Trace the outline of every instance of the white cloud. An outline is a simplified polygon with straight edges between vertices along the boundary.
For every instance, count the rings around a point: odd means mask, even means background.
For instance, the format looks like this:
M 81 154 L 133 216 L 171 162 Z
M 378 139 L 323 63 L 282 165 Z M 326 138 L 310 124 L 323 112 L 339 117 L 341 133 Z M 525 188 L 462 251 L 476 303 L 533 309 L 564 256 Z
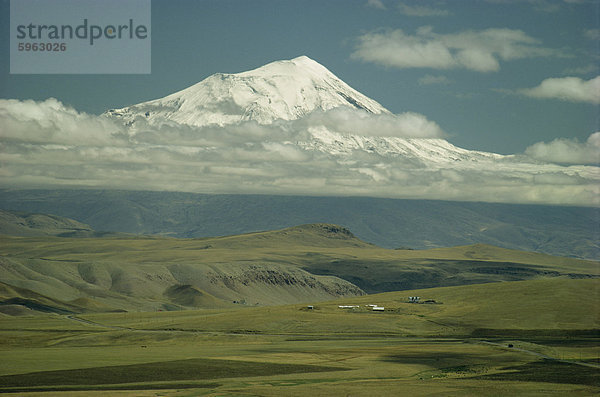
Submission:
M 79 144 L 105 144 L 109 142 L 116 144 L 119 139 L 119 134 L 125 131 L 124 127 L 107 118 L 88 115 L 65 106 L 53 97 L 43 102 L 10 100 L 1 100 L 0 117 L 2 124 L 0 135 L 4 140 L 13 140 L 36 143 L 53 143 L 58 144 L 62 143 Z
M 558 55 L 556 51 L 541 47 L 538 41 L 519 30 L 507 29 L 489 29 L 481 31 L 467 31 L 451 34 L 435 34 L 431 27 L 420 27 L 414 35 L 408 35 L 399 29 L 366 33 L 358 38 L 358 43 L 355 50 L 352 54 L 353 58 L 390 67 L 403 68 L 426 68 L 443 69 L 462 68 L 482 72 L 491 72 L 500 70 L 500 61 L 508 61 L 516 59 L 541 56 Z
M 368 113 L 364 111 L 339 107 L 325 112 L 314 112 L 307 117 L 296 122 L 302 127 L 307 129 L 311 126 L 324 126 L 330 130 L 339 132 L 345 134 L 350 134 L 368 136 L 378 136 L 412 138 L 440 138 L 446 135 L 438 124 L 427 119 L 424 115 L 411 112 L 407 112 L 400 114 L 376 114 Z
M 0 100 L 0 185 L 6 187 L 31 188 L 36 187 L 92 187 L 149 190 L 163 190 L 214 193 L 249 193 L 358 196 L 581 205 L 600 205 L 600 175 L 598 166 L 566 166 L 541 162 L 524 157 L 478 154 L 457 148 L 442 140 L 430 141 L 422 137 L 437 138 L 444 133 L 437 124 L 416 113 L 376 116 L 353 110 L 337 109 L 331 112 L 315 113 L 304 119 L 271 125 L 248 122 L 226 127 L 194 127 L 164 123 L 159 126 L 145 124 L 143 119 L 136 121 L 136 131 L 131 130 L 108 118 L 81 113 L 52 99 L 43 102 Z M 527 154 L 533 158 L 557 162 L 557 153 L 578 151 L 580 157 L 564 160 L 569 163 L 589 164 L 600 143 L 600 134 L 596 133 L 584 144 L 565 142 L 534 145 Z M 405 149 L 422 154 L 422 158 L 407 157 L 401 153 Z M 453 158 L 444 158 L 446 149 L 452 151 Z M 438 142 L 438 146 L 428 146 L 428 142 Z M 338 151 L 324 150 L 328 148 L 339 147 Z M 314 135 L 325 131 L 330 135 Z
M 585 102 L 597 104 L 600 103 L 600 75 L 587 81 L 577 77 L 549 78 L 544 80 L 536 87 L 518 91 L 522 94 L 530 97 L 548 99 L 556 99 L 575 102 Z
M 366 6 L 367 4 L 367 6 L 383 10 L 386 10 L 387 8 L 383 2 L 381 1 L 383 0 L 367 0 Z
M 537 143 L 527 148 L 525 152 L 527 155 L 535 159 L 548 162 L 571 164 L 589 164 L 596 165 L 600 164 L 600 132 L 595 132 L 588 138 L 586 142 L 582 143 L 574 139 L 559 138 L 548 143 L 542 142 Z
M 428 7 L 426 6 L 408 5 L 404 3 L 399 3 L 398 8 L 401 14 L 408 16 L 423 17 L 437 17 L 448 16 L 452 14 L 448 10 Z

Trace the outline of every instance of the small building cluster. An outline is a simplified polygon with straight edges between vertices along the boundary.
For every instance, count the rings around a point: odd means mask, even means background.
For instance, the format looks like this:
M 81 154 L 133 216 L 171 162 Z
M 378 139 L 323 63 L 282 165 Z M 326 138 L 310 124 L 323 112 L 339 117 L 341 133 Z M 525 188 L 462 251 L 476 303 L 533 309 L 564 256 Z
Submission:
M 376 305 L 377 304 L 368 304 L 364 306 L 370 308 L 371 308 L 372 311 L 384 311 L 385 309 L 384 307 Z M 345 309 L 351 309 L 358 308 L 361 306 L 359 305 L 339 305 L 338 308 Z
M 431 299 L 421 300 L 421 297 L 415 296 L 411 296 L 413 297 L 409 297 L 408 303 L 427 304 L 443 304 L 440 302 L 435 301 L 437 300 Z

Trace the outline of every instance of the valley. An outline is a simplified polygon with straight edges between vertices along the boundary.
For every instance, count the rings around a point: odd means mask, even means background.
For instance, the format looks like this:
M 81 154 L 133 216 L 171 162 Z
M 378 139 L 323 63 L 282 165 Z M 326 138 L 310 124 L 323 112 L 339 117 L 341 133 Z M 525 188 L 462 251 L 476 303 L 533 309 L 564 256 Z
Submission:
M 79 314 L 76 322 L 68 316 L 51 314 L 0 319 L 2 363 L 0 367 L 0 391 L 5 395 L 50 396 L 64 395 L 209 396 L 346 395 L 388 395 L 408 392 L 419 395 L 468 395 L 489 393 L 527 395 L 593 395 L 599 391 L 598 374 L 598 312 L 595 304 L 599 289 L 598 280 L 569 280 L 559 279 L 501 283 L 465 287 L 454 287 L 387 293 L 334 301 L 314 302 L 310 310 L 306 304 L 179 311 Z M 438 304 L 410 304 L 406 298 L 415 295 L 435 299 Z M 365 306 L 372 303 L 385 305 L 385 312 L 373 312 Z M 354 309 L 340 309 L 347 305 L 359 305 Z M 592 296 L 582 301 L 581 295 Z

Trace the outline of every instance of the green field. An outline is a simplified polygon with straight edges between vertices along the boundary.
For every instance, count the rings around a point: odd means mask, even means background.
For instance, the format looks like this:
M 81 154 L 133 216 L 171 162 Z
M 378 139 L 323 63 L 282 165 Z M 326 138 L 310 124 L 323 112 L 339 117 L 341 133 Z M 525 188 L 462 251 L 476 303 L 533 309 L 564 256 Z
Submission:
M 598 279 L 578 280 L 555 278 L 550 279 L 395 292 L 314 303 L 312 309 L 300 304 L 279 306 L 156 312 L 81 314 L 72 319 L 65 315 L 48 314 L 31 317 L 2 317 L 0 321 L 0 392 L 17 395 L 140 395 L 211 396 L 396 395 L 407 393 L 418 395 L 593 395 L 600 392 L 600 369 L 596 363 L 600 353 L 599 313 L 596 304 L 600 287 Z M 410 304 L 406 298 L 415 295 L 434 300 L 435 304 Z M 385 312 L 372 312 L 365 304 L 385 305 Z M 342 309 L 337 306 L 351 304 L 359 308 Z

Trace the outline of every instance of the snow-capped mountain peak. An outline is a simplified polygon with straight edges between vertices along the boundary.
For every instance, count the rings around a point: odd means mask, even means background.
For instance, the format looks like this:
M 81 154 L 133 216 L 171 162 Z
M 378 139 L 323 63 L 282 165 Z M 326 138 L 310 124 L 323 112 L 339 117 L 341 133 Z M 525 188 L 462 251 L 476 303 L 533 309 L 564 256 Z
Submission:
M 269 124 L 278 119 L 287 120 L 295 120 L 317 110 L 326 111 L 340 106 L 360 109 L 374 114 L 389 113 L 383 106 L 352 88 L 319 63 L 306 56 L 301 56 L 293 59 L 273 62 L 253 70 L 234 74 L 217 73 L 190 87 L 162 98 L 120 109 L 114 109 L 106 112 L 110 115 L 120 117 L 130 124 L 139 116 L 145 117 L 151 123 L 159 123 L 165 120 L 170 120 L 178 123 L 199 126 L 214 124 L 223 126 L 249 120 L 253 120 L 263 124 Z
M 107 111 L 108 115 L 120 118 L 127 124 L 135 126 L 136 120 L 142 118 L 152 125 L 169 122 L 200 127 L 210 125 L 227 126 L 248 121 L 255 121 L 261 124 L 270 124 L 277 120 L 290 121 L 306 118 L 306 122 L 297 124 L 305 133 L 298 132 L 297 140 L 286 142 L 301 150 L 350 159 L 357 153 L 401 159 L 411 165 L 436 167 L 460 163 L 470 167 L 474 163 L 495 161 L 505 157 L 497 154 L 460 149 L 443 139 L 422 139 L 401 130 L 397 136 L 377 136 L 385 124 L 378 123 L 360 128 L 359 122 L 368 114 L 392 120 L 398 116 L 392 114 L 380 104 L 350 87 L 322 65 L 306 56 L 301 56 L 290 60 L 275 61 L 253 70 L 234 74 L 216 73 L 196 84 L 162 98 L 119 109 Z M 327 118 L 317 114 L 315 118 L 311 118 L 311 114 L 328 111 L 334 108 L 356 110 L 358 118 L 349 121 L 344 118 L 354 112 L 338 113 L 328 116 L 339 116 L 347 126 L 344 132 L 336 122 L 322 124 Z M 397 129 L 402 130 L 402 122 L 398 122 Z M 427 119 L 417 117 L 420 124 Z M 275 141 L 281 138 L 271 136 Z

